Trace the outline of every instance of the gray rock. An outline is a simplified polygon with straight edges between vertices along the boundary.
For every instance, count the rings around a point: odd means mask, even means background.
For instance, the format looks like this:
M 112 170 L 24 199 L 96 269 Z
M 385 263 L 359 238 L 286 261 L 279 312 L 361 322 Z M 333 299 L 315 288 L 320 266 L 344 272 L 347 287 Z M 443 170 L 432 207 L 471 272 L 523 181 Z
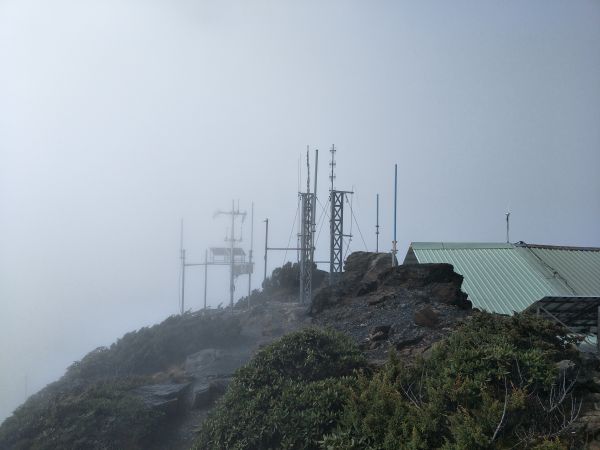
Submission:
M 166 383 L 164 384 L 158 384 L 141 386 L 132 390 L 132 393 L 140 398 L 145 404 L 151 408 L 163 411 L 168 414 L 175 413 L 182 410 L 185 406 L 186 399 L 191 383 Z
M 204 409 L 209 407 L 220 397 L 224 394 L 229 383 L 229 379 L 218 379 L 205 384 L 199 384 L 194 387 L 192 397 L 193 395 L 193 400 L 192 407 L 195 408 Z
M 249 349 L 239 349 L 236 351 L 231 351 L 219 349 L 206 349 L 187 357 L 185 364 L 185 370 L 186 374 L 200 380 L 207 380 L 219 378 L 228 377 L 238 368 L 249 360 L 251 353 Z
M 391 326 L 389 325 L 381 325 L 375 327 L 371 329 L 369 336 L 369 340 L 372 341 L 379 341 L 388 339 L 391 328 Z
M 422 326 L 429 327 L 435 327 L 439 322 L 439 315 L 430 307 L 432 306 L 427 305 L 414 313 L 414 320 L 415 324 Z

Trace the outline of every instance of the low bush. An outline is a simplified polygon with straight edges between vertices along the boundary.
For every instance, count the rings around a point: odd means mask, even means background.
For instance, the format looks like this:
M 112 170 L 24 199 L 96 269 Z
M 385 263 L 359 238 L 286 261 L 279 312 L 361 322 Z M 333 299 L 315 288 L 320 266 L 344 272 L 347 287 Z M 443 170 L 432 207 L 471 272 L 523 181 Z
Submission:
M 323 447 L 329 449 L 457 449 L 530 448 L 556 449 L 567 448 L 561 438 L 577 414 L 578 404 L 571 389 L 576 374 L 558 371 L 556 363 L 566 358 L 578 359 L 565 330 L 551 323 L 526 315 L 505 317 L 482 313 L 474 316 L 463 326 L 433 348 L 428 358 L 419 360 L 408 368 L 393 357 L 384 368 L 372 377 L 361 377 L 349 400 L 336 431 L 325 437 Z
M 64 376 L 58 381 L 49 385 L 33 396 L 0 425 L 0 448 L 31 448 L 35 449 L 80 448 L 97 448 L 134 449 L 139 447 L 150 431 L 162 422 L 162 416 L 151 411 L 129 392 L 130 388 L 142 382 L 153 384 L 153 380 L 145 377 L 183 362 L 188 355 L 208 347 L 222 347 L 239 342 L 241 329 L 238 320 L 230 314 L 216 313 L 207 315 L 187 313 L 179 316 L 172 316 L 157 325 L 126 334 L 109 348 L 101 347 L 89 353 L 81 360 L 71 365 Z
M 311 328 L 285 336 L 259 352 L 251 362 L 237 371 L 225 395 L 214 411 L 204 423 L 195 448 L 202 449 L 317 449 L 324 434 L 330 431 L 335 427 L 356 379 L 353 375 L 354 371 L 365 366 L 364 358 L 355 344 L 342 334 L 332 331 Z
M 171 316 L 159 324 L 126 334 L 109 348 L 101 347 L 91 352 L 80 361 L 76 362 L 67 369 L 66 377 L 71 383 L 75 380 L 92 381 L 109 377 L 140 375 L 146 375 L 165 370 L 171 366 L 183 362 L 187 356 L 205 348 L 226 346 L 239 342 L 241 328 L 237 318 L 226 313 L 196 314 L 188 313 L 181 315 Z
M 17 450 L 22 449 L 50 450 L 57 449 L 143 449 L 161 422 L 163 414 L 149 408 L 137 397 L 131 393 L 131 389 L 143 383 L 143 379 L 137 379 L 102 381 L 51 396 L 41 393 L 34 396 L 21 406 L 5 421 L 0 429 L 0 448 L 13 449 Z

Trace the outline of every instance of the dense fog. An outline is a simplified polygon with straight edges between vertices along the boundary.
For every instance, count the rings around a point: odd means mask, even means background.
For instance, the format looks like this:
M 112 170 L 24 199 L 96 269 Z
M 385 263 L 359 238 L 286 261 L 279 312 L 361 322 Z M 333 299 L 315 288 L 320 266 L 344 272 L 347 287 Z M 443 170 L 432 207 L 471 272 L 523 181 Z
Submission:
M 511 241 L 600 247 L 600 3 L 591 1 L 437 2 L 126 0 L 97 2 L 22 0 L 0 0 L 0 422 L 30 394 L 61 376 L 67 366 L 97 346 L 108 345 L 125 332 L 157 322 L 178 311 L 180 220 L 184 218 L 184 241 L 189 261 L 202 261 L 206 247 L 223 245 L 229 222 L 213 213 L 230 207 L 233 198 L 246 211 L 242 247 L 249 250 L 251 202 L 254 206 L 255 288 L 262 282 L 265 217 L 270 219 L 270 245 L 294 247 L 299 167 L 304 187 L 306 145 L 319 150 L 319 213 L 328 200 L 330 146 L 337 145 L 336 187 L 353 191 L 353 238 L 347 251 L 375 249 L 375 195 L 380 193 L 381 251 L 391 248 L 394 164 L 398 164 L 398 234 L 400 259 L 411 241 L 504 241 L 506 209 L 511 211 Z M 228 302 L 227 269 L 210 267 L 208 304 L 212 307 Z M 202 269 L 188 269 L 185 308 L 198 309 L 202 304 Z M 317 242 L 317 260 L 328 258 L 327 222 Z M 269 254 L 269 271 L 296 256 L 295 252 Z M 236 297 L 247 293 L 247 278 L 238 278 Z

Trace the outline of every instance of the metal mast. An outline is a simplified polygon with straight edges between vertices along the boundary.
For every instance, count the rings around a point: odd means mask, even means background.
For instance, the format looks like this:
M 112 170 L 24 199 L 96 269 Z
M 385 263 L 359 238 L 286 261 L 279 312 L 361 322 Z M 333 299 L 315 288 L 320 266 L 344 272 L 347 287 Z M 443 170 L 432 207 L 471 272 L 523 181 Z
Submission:
M 208 271 L 207 273 L 208 267 L 208 250 L 205 250 L 204 271 L 204 310 L 206 310 L 207 306 L 207 279 Z
M 230 211 L 217 211 L 215 215 L 227 215 L 231 216 L 231 236 L 226 238 L 225 240 L 230 243 L 230 253 L 229 257 L 230 269 L 230 306 L 233 307 L 234 300 L 235 282 L 235 242 L 241 242 L 241 239 L 235 239 L 235 221 L 238 216 L 245 218 L 247 212 L 240 212 L 238 203 L 237 209 L 236 209 L 234 200 L 232 200 L 232 207 Z
M 250 240 L 249 261 L 250 269 L 248 275 L 248 308 L 250 305 L 250 300 L 251 290 L 252 282 L 251 284 L 253 268 L 252 266 L 253 264 L 253 238 L 254 216 L 254 202 L 252 202 L 251 207 L 251 231 Z
M 311 261 L 314 261 L 314 253 L 315 249 L 314 242 L 315 244 L 316 222 L 316 213 L 317 209 L 316 208 L 317 194 L 318 164 L 318 160 L 319 150 L 315 148 L 315 163 L 314 182 L 313 201 L 312 212 L 313 216 L 312 229 L 312 239 L 313 245 L 311 251 Z M 312 272 L 312 266 L 311 268 L 311 274 Z
M 335 175 L 335 165 L 336 167 L 335 156 L 336 150 L 334 145 L 332 145 L 330 166 L 331 168 L 330 178 L 331 182 L 330 195 L 330 265 L 330 275 L 329 279 L 330 285 L 336 284 L 343 270 L 343 238 L 347 235 L 344 235 L 344 202 L 347 194 L 351 194 L 351 191 L 344 191 L 336 190 L 334 185 Z
M 505 213 L 506 217 L 506 243 L 508 243 L 510 242 L 509 237 L 509 228 L 510 214 L 511 214 L 509 211 Z
M 263 282 L 266 281 L 267 273 L 267 263 L 268 243 L 268 237 L 269 223 L 269 219 L 267 218 L 264 220 L 265 224 L 265 240 L 264 261 L 264 273 Z
M 379 250 L 379 233 L 380 235 L 379 228 L 379 194 L 376 194 L 376 244 L 376 251 L 378 254 Z
M 397 164 L 395 164 L 394 179 L 394 238 L 392 244 L 392 267 L 397 265 L 397 234 Z
M 310 172 L 309 153 L 307 149 L 306 157 L 307 169 L 307 185 L 305 193 L 299 193 L 301 204 L 301 212 L 300 251 L 300 265 L 299 269 L 300 273 L 299 300 L 303 304 L 311 301 L 312 293 L 312 283 L 313 261 L 314 244 L 313 240 L 314 234 L 314 216 L 315 194 L 310 192 Z
M 180 277 L 181 275 L 180 284 L 181 282 L 180 291 L 180 314 L 184 314 L 185 294 L 185 275 L 186 261 L 185 250 L 183 247 L 183 219 L 181 219 L 180 230 L 180 256 L 181 266 L 180 270 L 181 272 Z
M 335 171 L 336 162 L 335 164 L 335 153 L 337 150 L 335 149 L 335 145 L 332 144 L 332 148 L 330 150 L 331 156 L 331 160 L 329 164 L 331 168 L 330 176 L 329 176 L 331 184 L 330 191 L 331 193 L 334 189 Z

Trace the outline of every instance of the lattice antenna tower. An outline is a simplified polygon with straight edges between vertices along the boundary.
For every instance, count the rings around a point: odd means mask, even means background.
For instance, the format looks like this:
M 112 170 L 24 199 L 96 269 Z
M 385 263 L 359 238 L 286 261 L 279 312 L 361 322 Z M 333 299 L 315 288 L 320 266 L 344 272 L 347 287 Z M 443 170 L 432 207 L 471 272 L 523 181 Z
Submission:
M 312 297 L 312 279 L 314 251 L 314 223 L 315 193 L 310 193 L 310 168 L 309 151 L 307 146 L 306 160 L 307 168 L 307 183 L 306 192 L 299 193 L 301 205 L 301 230 L 299 234 L 300 240 L 300 276 L 299 297 L 300 303 L 306 303 L 311 301 Z
M 336 150 L 333 144 L 330 150 L 331 154 L 331 159 L 330 163 L 331 171 L 330 175 L 331 185 L 329 202 L 330 200 L 330 270 L 329 279 L 330 285 L 336 284 L 343 270 L 343 243 L 344 237 L 351 237 L 344 234 L 344 203 L 347 194 L 351 194 L 351 191 L 346 191 L 336 190 L 334 182 L 335 178 L 335 165 L 336 167 L 335 156 Z
M 219 215 L 231 216 L 231 235 L 224 240 L 230 243 L 229 259 L 230 267 L 230 306 L 233 308 L 235 286 L 235 242 L 241 242 L 241 236 L 236 240 L 235 233 L 235 223 L 237 218 L 240 217 L 244 220 L 247 212 L 241 212 L 239 206 L 239 201 L 236 209 L 235 200 L 232 200 L 232 206 L 230 211 L 218 211 L 215 213 L 215 217 Z

